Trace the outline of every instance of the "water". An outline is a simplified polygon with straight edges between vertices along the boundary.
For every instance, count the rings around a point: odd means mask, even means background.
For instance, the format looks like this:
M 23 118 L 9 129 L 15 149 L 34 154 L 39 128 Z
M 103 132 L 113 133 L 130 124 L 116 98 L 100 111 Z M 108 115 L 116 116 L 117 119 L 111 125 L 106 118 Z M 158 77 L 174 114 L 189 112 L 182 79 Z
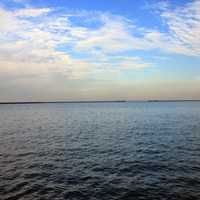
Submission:
M 58 104 L 0 105 L 0 199 L 26 199 L 43 200 L 47 199 L 92 200 L 111 200 L 115 199 L 126 200 L 193 200 L 200 199 L 200 102 L 136 102 L 134 103 L 80 103 Z

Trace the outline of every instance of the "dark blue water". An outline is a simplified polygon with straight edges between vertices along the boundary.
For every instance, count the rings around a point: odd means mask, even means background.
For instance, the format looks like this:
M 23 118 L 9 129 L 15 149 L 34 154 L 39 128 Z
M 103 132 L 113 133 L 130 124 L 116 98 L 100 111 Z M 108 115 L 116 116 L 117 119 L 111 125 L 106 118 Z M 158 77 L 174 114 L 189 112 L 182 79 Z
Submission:
M 53 199 L 86 200 L 111 200 L 115 199 L 128 200 L 200 200 L 200 102 L 139 102 L 137 103 L 86 103 L 52 104 L 8 105 L 0 105 L 0 199 L 47 200 Z

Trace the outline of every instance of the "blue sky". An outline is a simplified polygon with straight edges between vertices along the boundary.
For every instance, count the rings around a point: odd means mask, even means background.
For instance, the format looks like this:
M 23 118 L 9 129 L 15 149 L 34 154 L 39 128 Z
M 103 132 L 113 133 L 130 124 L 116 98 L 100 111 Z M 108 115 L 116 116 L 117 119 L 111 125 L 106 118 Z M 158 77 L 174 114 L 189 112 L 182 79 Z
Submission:
M 0 83 L 0 101 L 84 100 L 103 100 L 126 99 L 130 100 L 147 99 L 200 99 L 200 1 L 176 0 L 167 1 L 145 0 L 138 1 L 126 0 L 59 0 L 55 1 L 51 0 L 44 1 L 40 0 L 0 0 Z

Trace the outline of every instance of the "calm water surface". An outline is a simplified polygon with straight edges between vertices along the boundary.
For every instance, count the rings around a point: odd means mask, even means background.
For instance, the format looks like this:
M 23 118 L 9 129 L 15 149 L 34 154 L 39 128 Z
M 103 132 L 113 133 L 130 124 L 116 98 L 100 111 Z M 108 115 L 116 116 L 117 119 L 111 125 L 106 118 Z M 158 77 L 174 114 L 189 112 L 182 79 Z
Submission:
M 200 102 L 135 102 L 131 103 L 84 103 L 50 104 L 8 105 L 0 105 L 0 199 L 47 200 L 54 199 L 85 200 L 189 200 L 200 200 Z

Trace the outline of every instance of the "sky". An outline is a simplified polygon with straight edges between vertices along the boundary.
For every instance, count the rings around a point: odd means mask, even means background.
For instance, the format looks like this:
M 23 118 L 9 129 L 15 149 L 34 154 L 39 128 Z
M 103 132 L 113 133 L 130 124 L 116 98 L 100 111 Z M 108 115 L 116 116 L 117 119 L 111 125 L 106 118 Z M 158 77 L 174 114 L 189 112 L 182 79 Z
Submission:
M 61 101 L 102 100 L 146 100 L 159 99 L 163 100 L 174 99 L 200 99 L 200 0 L 168 0 L 162 1 L 154 0 L 52 0 L 0 0 L 0 102 L 11 101 Z

